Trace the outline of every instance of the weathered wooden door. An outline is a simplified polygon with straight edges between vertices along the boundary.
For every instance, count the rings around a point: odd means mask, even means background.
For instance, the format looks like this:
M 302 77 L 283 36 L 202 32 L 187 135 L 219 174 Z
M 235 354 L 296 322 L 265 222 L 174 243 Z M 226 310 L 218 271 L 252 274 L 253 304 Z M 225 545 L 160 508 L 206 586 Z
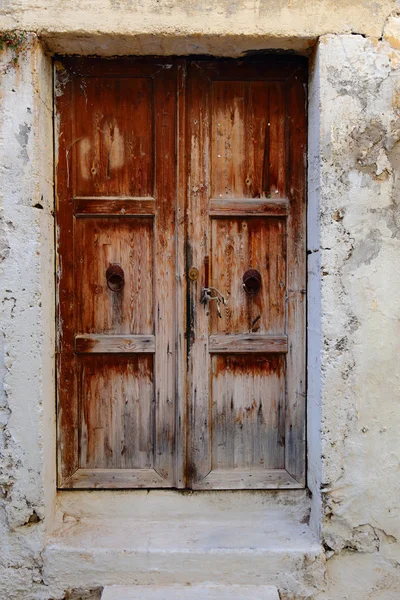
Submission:
M 266 61 L 245 61 L 191 62 L 189 66 L 187 99 L 189 148 L 188 187 L 188 261 L 202 271 L 202 276 L 189 286 L 189 361 L 190 365 L 188 471 L 192 488 L 199 489 L 301 487 L 304 483 L 305 455 L 305 244 L 305 75 L 304 62 L 273 58 Z M 212 297 L 222 295 L 227 303 L 211 300 L 199 306 L 200 286 L 209 287 Z
M 125 59 L 116 61 L 70 59 L 56 65 L 58 296 L 58 471 L 60 488 L 191 487 L 197 489 L 300 487 L 304 486 L 305 341 L 305 68 L 303 59 L 281 57 L 254 61 L 195 61 L 183 59 Z
M 175 434 L 175 255 L 176 69 L 164 60 L 119 61 L 69 60 L 58 66 L 56 96 L 59 119 L 57 181 L 57 225 L 59 256 L 58 271 L 59 284 L 58 307 L 58 377 L 59 482 L 62 487 L 161 487 L 174 486 Z

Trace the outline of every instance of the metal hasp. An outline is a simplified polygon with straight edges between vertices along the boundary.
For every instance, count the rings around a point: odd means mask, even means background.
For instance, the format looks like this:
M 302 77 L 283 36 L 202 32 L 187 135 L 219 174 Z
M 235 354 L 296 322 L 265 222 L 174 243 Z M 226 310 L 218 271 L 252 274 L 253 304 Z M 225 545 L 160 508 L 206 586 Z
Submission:
M 122 268 L 117 264 L 110 264 L 106 272 L 107 287 L 113 292 L 117 292 L 121 291 L 125 284 L 124 277 L 124 272 Z
M 261 287 L 261 283 L 262 279 L 259 271 L 255 269 L 248 269 L 244 274 L 242 279 L 244 291 L 248 294 L 251 295 L 258 293 Z

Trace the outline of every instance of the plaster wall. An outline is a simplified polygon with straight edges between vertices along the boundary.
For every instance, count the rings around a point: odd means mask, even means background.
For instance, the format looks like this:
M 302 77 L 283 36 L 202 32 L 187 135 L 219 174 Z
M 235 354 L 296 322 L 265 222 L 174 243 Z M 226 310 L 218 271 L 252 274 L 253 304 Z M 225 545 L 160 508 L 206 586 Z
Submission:
M 52 122 L 52 75 L 51 60 L 45 56 L 35 36 L 28 36 L 17 52 L 4 48 L 0 58 L 0 189 L 1 214 L 0 235 L 1 286 L 1 365 L 2 385 L 0 391 L 0 599 L 30 597 L 32 586 L 41 586 L 41 553 L 45 527 L 49 527 L 53 519 L 55 498 L 54 331 L 54 253 Z
M 76 6 L 62 2 L 32 4 L 2 1 L 0 12 L 3 29 L 18 28 L 38 32 L 43 42 L 32 32 L 17 51 L 6 47 L 0 54 L 0 167 L 2 294 L 3 347 L 0 367 L 4 384 L 0 396 L 0 533 L 3 547 L 0 556 L 0 599 L 62 599 L 67 585 L 61 577 L 56 555 L 46 564 L 46 543 L 55 521 L 95 510 L 104 514 L 100 491 L 90 498 L 81 495 L 58 496 L 56 512 L 54 417 L 54 277 L 52 135 L 52 82 L 50 50 L 113 54 L 118 48 L 124 53 L 212 52 L 239 55 L 250 48 L 297 47 L 305 52 L 311 40 L 315 45 L 310 59 L 309 146 L 309 352 L 308 396 L 309 486 L 311 493 L 311 527 L 321 538 L 327 560 L 314 564 L 319 573 L 308 587 L 295 581 L 284 598 L 323 600 L 394 600 L 400 597 L 400 491 L 398 425 L 400 416 L 399 299 L 400 219 L 399 215 L 400 117 L 400 19 L 395 12 L 395 3 L 341 2 L 334 9 L 327 3 L 305 2 L 302 14 L 298 2 L 214 4 L 215 16 L 207 3 L 166 3 L 157 13 L 152 3 L 102 2 L 95 6 L 84 2 Z M 114 495 L 111 503 L 115 512 L 127 510 L 127 495 Z M 310 504 L 303 493 L 299 511 L 303 518 Z M 307 563 L 296 567 L 307 578 Z M 294 504 L 282 496 L 278 503 Z M 265 504 L 275 503 L 271 495 Z
M 0 5 L 0 21 L 2 29 L 19 29 L 37 33 L 52 52 L 102 55 L 125 54 L 198 54 L 207 53 L 230 56 L 237 56 L 247 51 L 267 48 L 292 49 L 305 52 L 312 48 L 317 38 L 328 33 L 343 34 L 355 33 L 372 37 L 380 38 L 388 18 L 398 8 L 398 0 L 158 0 L 1 0 Z

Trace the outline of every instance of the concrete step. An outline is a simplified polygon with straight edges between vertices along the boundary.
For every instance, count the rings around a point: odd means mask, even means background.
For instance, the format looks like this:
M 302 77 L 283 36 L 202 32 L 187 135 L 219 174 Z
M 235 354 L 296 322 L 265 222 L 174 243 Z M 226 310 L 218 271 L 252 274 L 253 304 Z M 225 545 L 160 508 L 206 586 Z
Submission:
M 203 584 L 199 585 L 139 586 L 108 586 L 103 589 L 102 600 L 279 600 L 279 595 L 276 587 L 251 585 L 244 586 L 240 585 Z
M 187 594 L 186 586 L 220 585 L 257 586 L 275 586 L 285 596 L 311 597 L 320 584 L 323 573 L 324 554 L 320 542 L 315 539 L 306 522 L 301 492 L 291 495 L 234 493 L 222 494 L 185 494 L 160 492 L 112 493 L 94 491 L 89 493 L 66 492 L 60 495 L 60 513 L 54 529 L 49 536 L 43 553 L 45 582 L 48 586 L 63 585 L 64 589 L 118 586 L 146 586 L 145 591 L 149 593 L 159 586 L 183 586 Z

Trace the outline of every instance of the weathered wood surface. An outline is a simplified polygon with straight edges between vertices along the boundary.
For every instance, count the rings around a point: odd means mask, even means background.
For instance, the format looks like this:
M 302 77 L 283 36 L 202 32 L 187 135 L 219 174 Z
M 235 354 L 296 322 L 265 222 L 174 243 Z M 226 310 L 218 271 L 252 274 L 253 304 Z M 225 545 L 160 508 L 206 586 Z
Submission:
M 213 217 L 248 216 L 287 216 L 289 208 L 289 203 L 287 199 L 278 199 L 274 201 L 269 199 L 237 198 L 230 199 L 216 198 L 211 198 L 209 205 L 209 215 Z
M 202 480 L 200 484 L 193 483 L 193 489 L 233 490 L 240 489 L 299 489 L 303 487 L 303 484 L 298 482 L 295 478 L 291 477 L 285 469 L 273 469 L 269 470 L 265 469 L 257 471 L 253 469 L 247 472 L 242 469 L 234 470 L 232 469 L 222 470 L 217 469 L 212 471 Z
M 295 56 L 248 60 L 126 59 L 104 61 L 96 59 L 67 59 L 57 73 L 57 210 L 58 442 L 59 486 L 69 488 L 192 487 L 196 489 L 213 489 L 301 487 L 305 482 L 305 218 L 306 61 Z M 215 300 L 204 307 L 199 302 L 204 284 L 217 288 L 227 300 L 218 318 Z M 242 286 L 243 273 L 250 268 L 261 272 L 261 290 L 248 296 Z M 105 272 L 112 263 L 123 269 L 125 283 L 119 292 L 108 289 Z M 191 266 L 199 270 L 199 279 L 190 282 L 186 276 Z
M 121 355 L 112 354 L 92 355 L 79 356 L 77 377 L 80 402 L 80 468 L 154 468 L 153 443 L 154 414 L 153 405 L 153 355 Z
M 63 489 L 132 489 L 155 488 L 162 488 L 169 487 L 169 483 L 163 478 L 153 469 L 79 469 L 62 485 Z
M 155 353 L 155 337 L 151 335 L 127 335 L 123 336 L 113 335 L 105 335 L 90 334 L 86 335 L 77 335 L 75 338 L 75 350 L 77 354 L 84 353 Z
M 145 199 L 130 197 L 126 198 L 86 197 L 76 197 L 74 200 L 74 212 L 76 216 L 104 215 L 133 216 L 152 216 L 155 214 L 156 206 L 154 197 Z
M 102 481 L 102 469 L 136 469 L 136 477 L 128 483 L 118 475 L 119 486 L 158 487 L 175 485 L 175 458 L 175 265 L 176 127 L 176 69 L 163 59 L 155 62 L 150 59 L 102 61 L 66 58 L 58 71 L 56 105 L 59 142 L 57 160 L 58 301 L 58 412 L 59 486 L 84 469 L 96 470 L 96 487 L 114 487 L 107 470 Z M 106 276 L 108 266 L 117 264 L 123 271 L 123 287 L 118 292 L 108 288 Z M 93 487 L 85 476 L 83 486 Z
M 219 335 L 211 335 L 209 339 L 209 352 L 215 354 L 230 354 L 275 353 L 286 353 L 288 349 L 287 335 L 280 336 L 249 334 L 225 335 L 221 334 Z
M 290 61 L 279 68 L 273 62 L 195 61 L 188 66 L 187 115 L 188 131 L 188 241 L 190 256 L 187 266 L 195 265 L 202 272 L 204 256 L 209 256 L 209 285 L 223 294 L 228 303 L 220 306 L 222 319 L 218 315 L 216 301 L 211 301 L 205 308 L 192 298 L 194 293 L 199 299 L 204 274 L 189 296 L 191 309 L 188 320 L 189 379 L 188 482 L 195 489 L 215 489 L 287 487 L 301 487 L 304 483 L 305 448 L 304 444 L 305 398 L 302 390 L 305 379 L 304 317 L 305 265 L 304 155 L 305 93 L 306 72 L 303 61 Z M 247 269 L 257 269 L 261 275 L 261 290 L 252 296 L 245 293 L 242 278 Z

